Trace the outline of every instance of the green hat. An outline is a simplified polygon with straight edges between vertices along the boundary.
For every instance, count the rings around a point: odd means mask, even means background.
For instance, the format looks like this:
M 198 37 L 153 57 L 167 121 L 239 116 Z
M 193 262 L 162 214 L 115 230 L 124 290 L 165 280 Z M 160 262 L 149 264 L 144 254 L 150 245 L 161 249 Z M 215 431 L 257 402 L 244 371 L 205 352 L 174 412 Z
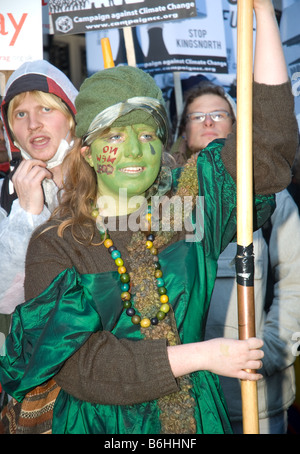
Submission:
M 76 118 L 76 133 L 77 137 L 84 137 L 87 133 L 91 124 L 96 116 L 108 108 L 131 98 L 140 97 L 147 97 L 157 99 L 164 107 L 164 102 L 161 90 L 156 84 L 152 76 L 137 68 L 129 66 L 119 66 L 100 71 L 94 74 L 83 82 L 75 102 L 77 111 Z M 128 113 L 123 114 L 113 121 L 112 125 L 119 127 L 135 124 L 146 124 L 156 128 L 158 124 L 151 112 L 143 109 L 136 108 Z M 165 112 L 165 121 L 167 124 L 167 115 Z

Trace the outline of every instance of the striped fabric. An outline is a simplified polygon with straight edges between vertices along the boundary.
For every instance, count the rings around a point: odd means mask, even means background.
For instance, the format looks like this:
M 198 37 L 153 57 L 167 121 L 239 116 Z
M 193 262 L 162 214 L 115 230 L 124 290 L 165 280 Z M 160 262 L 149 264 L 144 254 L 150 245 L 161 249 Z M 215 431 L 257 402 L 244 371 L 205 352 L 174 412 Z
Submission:
M 52 420 L 54 404 L 60 388 L 52 378 L 51 380 L 44 385 L 36 388 L 27 394 L 21 404 L 14 399 L 11 399 L 7 406 L 3 410 L 0 415 L 0 434 L 51 434 L 52 428 Z

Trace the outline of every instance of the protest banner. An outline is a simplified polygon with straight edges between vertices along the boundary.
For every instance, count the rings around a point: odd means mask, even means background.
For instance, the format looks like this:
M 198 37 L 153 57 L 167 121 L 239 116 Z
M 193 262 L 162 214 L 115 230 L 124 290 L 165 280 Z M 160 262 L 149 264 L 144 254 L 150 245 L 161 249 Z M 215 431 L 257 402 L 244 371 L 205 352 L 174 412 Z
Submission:
M 42 9 L 41 0 L 32 0 L 24 2 L 23 0 L 5 1 L 1 0 L 0 21 L 0 34 L 1 38 L 0 57 L 0 71 L 8 71 L 17 69 L 24 61 L 30 61 L 43 58 L 42 14 Z
M 171 72 L 216 73 L 227 73 L 227 55 L 222 8 L 222 0 L 217 0 L 213 2 L 206 0 L 196 0 L 197 17 L 169 22 L 154 23 L 139 26 L 132 29 L 136 61 L 136 66 L 154 75 Z M 113 58 L 116 65 L 127 63 L 124 45 L 123 30 L 115 29 L 103 31 L 86 33 L 87 64 L 89 74 L 103 68 L 102 58 L 95 59 L 95 55 L 101 56 L 101 50 L 100 43 L 102 38 L 108 37 L 111 43 Z
M 171 3 L 164 0 L 98 0 L 91 1 L 85 0 L 49 0 L 49 6 L 50 20 L 55 34 L 70 34 L 83 33 L 95 30 L 106 30 L 112 28 L 134 27 L 143 24 L 156 22 L 177 20 L 188 17 L 192 17 L 196 15 L 195 1 L 185 1 L 173 0 Z

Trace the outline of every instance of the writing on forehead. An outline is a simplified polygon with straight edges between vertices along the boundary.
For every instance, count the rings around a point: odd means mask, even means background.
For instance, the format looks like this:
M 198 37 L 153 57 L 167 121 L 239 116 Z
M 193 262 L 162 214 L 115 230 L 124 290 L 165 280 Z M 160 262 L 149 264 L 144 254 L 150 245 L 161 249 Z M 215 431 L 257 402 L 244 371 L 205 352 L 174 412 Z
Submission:
M 115 159 L 116 159 L 116 155 L 118 151 L 118 147 L 114 147 L 110 146 L 107 145 L 102 148 L 103 155 L 102 153 L 100 156 L 97 156 L 97 161 L 99 161 L 103 163 L 108 162 L 114 163 Z

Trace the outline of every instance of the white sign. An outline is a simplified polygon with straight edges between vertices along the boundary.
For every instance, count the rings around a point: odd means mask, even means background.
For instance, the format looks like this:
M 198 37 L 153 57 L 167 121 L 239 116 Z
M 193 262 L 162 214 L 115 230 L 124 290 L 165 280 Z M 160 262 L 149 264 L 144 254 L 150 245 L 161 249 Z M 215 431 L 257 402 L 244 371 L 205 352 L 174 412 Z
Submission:
M 162 41 L 159 42 L 160 35 L 158 29 L 156 34 L 151 34 L 152 30 L 151 25 L 139 27 L 141 47 L 145 58 L 145 63 L 138 66 L 152 74 L 174 71 L 186 71 L 202 73 L 227 73 L 227 57 L 221 0 L 207 1 L 209 0 L 201 0 L 198 7 L 202 4 L 207 7 L 205 16 L 182 20 L 182 21 L 164 23 L 160 23 Z M 152 47 L 151 36 L 153 36 L 153 41 L 156 41 L 156 45 Z
M 137 66 L 153 75 L 177 71 L 199 73 L 227 73 L 227 55 L 222 6 L 222 0 L 197 0 L 196 4 L 198 17 L 187 19 L 140 26 L 133 30 Z M 106 30 L 108 31 L 86 33 L 88 73 L 94 72 L 103 68 L 103 62 L 101 56 L 101 38 L 108 37 L 110 41 L 114 61 L 116 65 L 126 63 L 126 55 L 120 30 Z
M 16 70 L 24 61 L 31 61 L 43 58 L 42 14 L 42 7 L 41 0 L 15 0 L 11 1 L 7 0 L 0 0 L 0 70 Z
M 96 0 L 92 1 L 64 0 L 49 0 L 49 7 L 50 17 L 53 28 L 55 34 L 72 34 L 81 33 L 98 30 L 105 30 L 111 28 L 115 28 L 134 27 L 142 24 L 165 21 L 170 21 L 195 16 L 196 12 L 195 2 L 191 1 L 173 0 L 169 3 L 164 0 Z

